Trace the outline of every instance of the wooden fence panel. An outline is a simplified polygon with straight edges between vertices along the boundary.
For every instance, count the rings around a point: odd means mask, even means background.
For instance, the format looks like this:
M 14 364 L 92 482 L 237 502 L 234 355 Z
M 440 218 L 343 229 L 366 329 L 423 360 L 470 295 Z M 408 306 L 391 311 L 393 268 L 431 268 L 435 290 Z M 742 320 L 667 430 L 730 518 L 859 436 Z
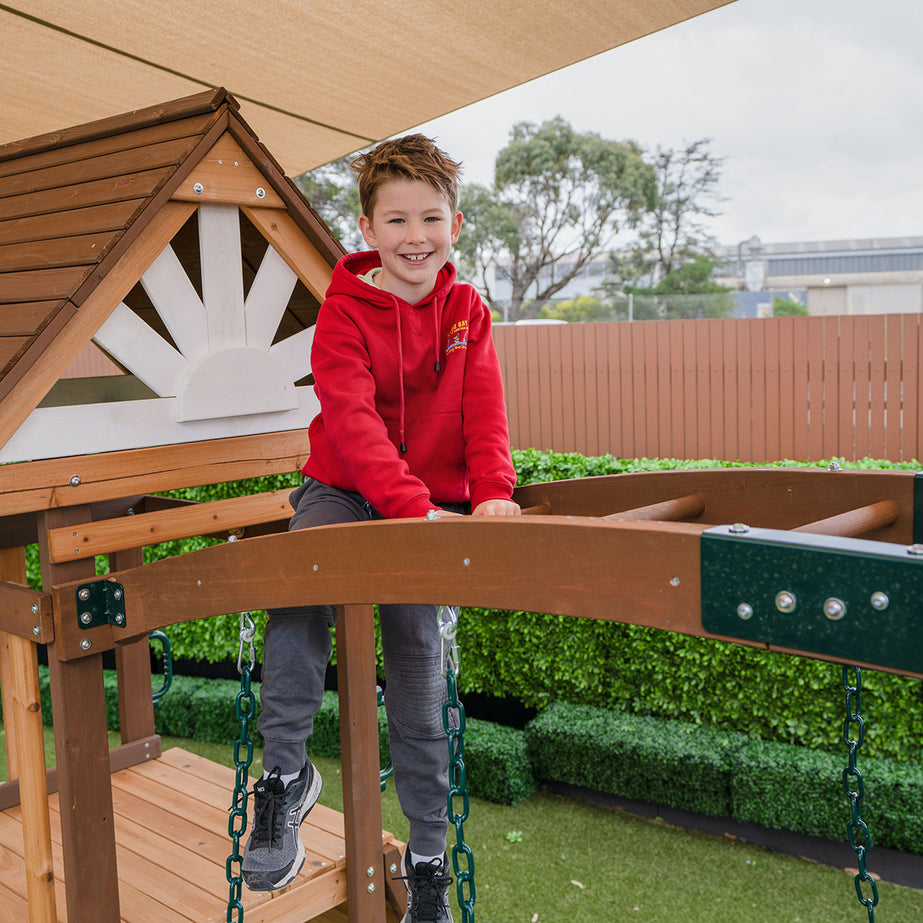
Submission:
M 922 350 L 919 315 L 805 317 L 738 320 L 657 321 L 562 325 L 496 326 L 494 335 L 505 383 L 513 447 L 636 457 L 714 458 L 755 462 L 872 457 L 897 461 L 921 458 L 923 448 L 919 422 Z

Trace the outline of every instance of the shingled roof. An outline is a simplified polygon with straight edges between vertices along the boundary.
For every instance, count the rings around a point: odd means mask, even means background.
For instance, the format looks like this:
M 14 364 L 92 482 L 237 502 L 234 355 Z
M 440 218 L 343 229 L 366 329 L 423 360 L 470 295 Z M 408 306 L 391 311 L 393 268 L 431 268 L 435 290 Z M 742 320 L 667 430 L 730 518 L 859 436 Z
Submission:
M 226 432 L 189 425 L 186 434 L 132 436 L 112 411 L 113 402 L 149 398 L 176 402 L 179 422 L 233 416 L 232 401 L 237 401 L 240 416 L 250 415 L 248 433 L 279 431 L 284 410 L 307 403 L 294 392 L 311 383 L 306 361 L 311 329 L 333 265 L 344 250 L 240 116 L 236 99 L 221 88 L 157 106 L 0 146 L 0 463 L 219 438 Z M 97 407 L 97 444 L 67 448 L 58 417 L 43 417 L 47 436 L 31 420 L 32 436 L 20 450 L 24 423 L 43 408 L 80 404 Z M 59 381 L 65 369 L 93 339 L 125 373 L 110 382 L 111 394 L 103 395 L 98 383 Z M 232 356 L 241 374 L 226 396 Z M 252 398 L 268 380 L 262 404 Z M 244 431 L 236 423 L 225 427 L 232 436 Z M 239 247 L 241 268 L 220 261 L 235 259 Z M 285 384 L 273 363 L 292 375 Z M 108 401 L 108 417 L 99 415 Z

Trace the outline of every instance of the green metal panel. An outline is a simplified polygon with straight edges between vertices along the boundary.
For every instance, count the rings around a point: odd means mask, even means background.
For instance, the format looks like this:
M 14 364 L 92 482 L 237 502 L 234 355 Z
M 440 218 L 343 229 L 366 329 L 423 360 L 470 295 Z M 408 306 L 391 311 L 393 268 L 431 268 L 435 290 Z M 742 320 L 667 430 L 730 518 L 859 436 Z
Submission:
M 110 624 L 124 627 L 126 623 L 123 585 L 112 580 L 98 580 L 93 582 L 79 585 L 75 592 L 78 610 L 78 623 L 83 630 L 101 625 Z
M 701 539 L 702 628 L 713 633 L 797 649 L 849 661 L 859 661 L 900 670 L 923 672 L 923 556 L 921 547 L 739 526 L 719 526 L 705 531 Z

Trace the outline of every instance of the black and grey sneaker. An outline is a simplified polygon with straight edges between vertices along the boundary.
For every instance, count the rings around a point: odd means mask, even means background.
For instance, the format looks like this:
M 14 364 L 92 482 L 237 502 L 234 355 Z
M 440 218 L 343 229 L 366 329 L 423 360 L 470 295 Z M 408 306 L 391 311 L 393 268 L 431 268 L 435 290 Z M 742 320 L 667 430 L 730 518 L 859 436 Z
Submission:
M 241 868 L 243 879 L 249 889 L 256 891 L 276 890 L 287 884 L 298 874 L 305 860 L 305 851 L 300 835 L 299 826 L 318 800 L 322 784 L 320 775 L 308 759 L 298 777 L 284 787 L 280 777 L 281 771 L 278 766 L 254 785 L 253 794 L 255 799 L 253 829 L 245 848 Z
M 448 890 L 453 878 L 447 872 L 448 858 L 445 854 L 441 862 L 435 859 L 427 863 L 419 863 L 409 868 L 410 857 L 408 848 L 404 853 L 401 864 L 402 877 L 408 892 L 408 903 L 407 912 L 400 923 L 452 923 L 452 917 L 448 895 Z

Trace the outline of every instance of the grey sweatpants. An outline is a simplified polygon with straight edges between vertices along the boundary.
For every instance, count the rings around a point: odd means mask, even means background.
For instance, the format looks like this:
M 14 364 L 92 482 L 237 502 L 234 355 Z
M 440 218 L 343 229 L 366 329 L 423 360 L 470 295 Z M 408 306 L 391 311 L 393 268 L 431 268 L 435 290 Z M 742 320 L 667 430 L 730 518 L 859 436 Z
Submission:
M 445 849 L 447 827 L 448 745 L 441 712 L 447 697 L 435 607 L 416 605 L 383 605 L 379 607 L 385 670 L 385 700 L 395 787 L 403 813 L 409 819 L 409 845 L 418 855 L 441 855 Z M 283 773 L 298 772 L 305 762 L 305 746 L 313 728 L 313 718 L 321 706 L 326 668 L 332 650 L 331 629 L 336 620 L 336 608 L 331 606 L 309 606 L 270 610 L 265 632 L 259 729 L 265 741 L 263 763 L 266 770 L 278 766 Z M 343 491 L 310 479 L 289 497 L 295 511 L 288 530 L 383 518 L 360 494 Z M 462 513 L 462 507 L 445 503 L 445 507 Z

